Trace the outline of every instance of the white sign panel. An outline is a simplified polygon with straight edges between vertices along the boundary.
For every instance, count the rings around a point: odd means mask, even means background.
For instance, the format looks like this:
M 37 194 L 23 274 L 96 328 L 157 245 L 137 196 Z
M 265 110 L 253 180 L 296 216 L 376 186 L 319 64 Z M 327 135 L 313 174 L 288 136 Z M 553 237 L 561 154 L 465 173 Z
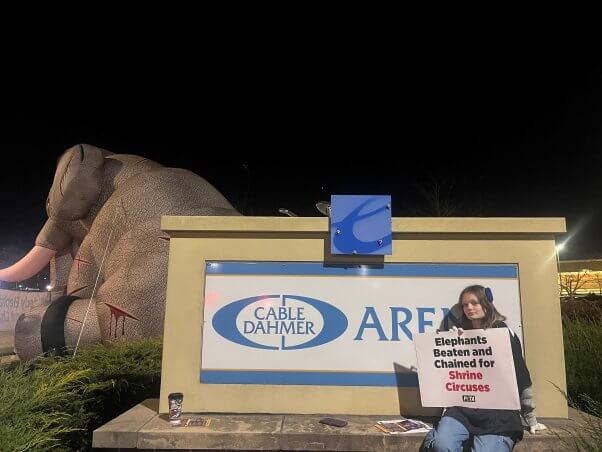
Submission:
M 517 266 L 506 264 L 386 264 L 379 266 L 326 266 L 322 263 L 242 262 L 209 262 L 206 269 L 201 376 L 201 383 L 384 386 L 417 386 L 416 359 L 413 340 L 416 334 L 428 332 L 443 327 L 444 318 L 458 299 L 459 293 L 469 285 L 480 284 L 492 288 L 496 306 L 508 318 L 507 323 L 521 336 L 520 307 Z
M 486 330 L 469 330 L 460 335 L 454 332 L 419 334 L 414 337 L 416 349 L 422 406 L 427 407 L 438 407 L 461 406 L 475 408 L 519 410 L 520 405 L 514 364 L 508 328 L 495 328 Z
M 14 331 L 17 320 L 22 314 L 44 304 L 49 304 L 51 300 L 57 298 L 57 292 L 24 291 L 4 289 L 0 289 L 0 331 Z

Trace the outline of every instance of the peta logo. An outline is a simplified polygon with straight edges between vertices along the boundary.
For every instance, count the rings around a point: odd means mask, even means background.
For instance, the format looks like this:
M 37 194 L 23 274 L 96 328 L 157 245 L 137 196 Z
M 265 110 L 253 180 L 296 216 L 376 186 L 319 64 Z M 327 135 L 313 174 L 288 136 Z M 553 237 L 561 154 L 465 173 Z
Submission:
M 474 395 L 462 395 L 462 401 L 465 402 L 476 402 L 475 397 Z
M 346 331 L 348 324 L 346 316 L 337 308 L 321 300 L 297 295 L 260 295 L 239 300 L 232 302 L 218 310 L 213 317 L 212 324 L 216 332 L 226 339 L 235 343 L 250 347 L 269 350 L 292 350 L 316 347 L 335 340 Z

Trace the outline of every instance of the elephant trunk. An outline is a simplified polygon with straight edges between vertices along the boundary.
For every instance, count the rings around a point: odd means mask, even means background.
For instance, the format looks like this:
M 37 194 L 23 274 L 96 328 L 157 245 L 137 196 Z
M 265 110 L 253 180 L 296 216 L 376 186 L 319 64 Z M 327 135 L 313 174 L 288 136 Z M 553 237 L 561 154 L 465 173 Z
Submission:
M 19 282 L 30 278 L 38 273 L 47 265 L 57 252 L 37 245 L 31 249 L 29 253 L 16 263 L 9 267 L 0 270 L 0 280 L 8 282 Z
M 19 282 L 30 278 L 38 273 L 46 266 L 59 250 L 68 249 L 72 241 L 70 234 L 66 231 L 67 227 L 67 222 L 53 218 L 49 218 L 36 238 L 35 246 L 23 258 L 13 265 L 7 268 L 0 270 L 0 280 L 8 282 Z

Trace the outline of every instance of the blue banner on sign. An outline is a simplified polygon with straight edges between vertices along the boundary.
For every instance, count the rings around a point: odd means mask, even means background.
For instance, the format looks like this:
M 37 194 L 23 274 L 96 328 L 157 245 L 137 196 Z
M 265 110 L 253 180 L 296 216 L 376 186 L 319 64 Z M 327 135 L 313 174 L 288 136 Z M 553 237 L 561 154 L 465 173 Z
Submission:
M 416 373 L 374 372 L 331 372 L 307 371 L 303 372 L 287 371 L 250 371 L 242 369 L 234 370 L 201 370 L 200 381 L 206 384 L 261 384 L 294 385 L 320 385 L 353 386 L 410 387 L 418 387 L 418 379 Z
M 206 275 L 289 275 L 324 276 L 344 276 L 355 277 L 359 276 L 400 277 L 467 278 L 507 278 L 516 279 L 518 275 L 518 268 L 516 264 L 463 264 L 441 263 L 386 263 L 382 266 L 360 265 L 347 266 L 343 265 L 332 266 L 319 262 L 216 262 L 212 261 L 206 263 Z
M 331 228 L 331 254 L 392 255 L 391 196 L 349 195 L 332 195 L 330 216 Z

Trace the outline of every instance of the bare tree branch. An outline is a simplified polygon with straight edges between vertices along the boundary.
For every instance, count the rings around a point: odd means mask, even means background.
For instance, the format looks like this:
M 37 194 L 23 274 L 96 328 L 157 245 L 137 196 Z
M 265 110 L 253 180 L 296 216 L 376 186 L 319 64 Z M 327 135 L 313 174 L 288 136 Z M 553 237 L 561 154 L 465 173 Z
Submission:
M 563 273 L 559 274 L 559 283 L 561 291 L 561 295 L 565 293 L 567 297 L 571 298 L 575 298 L 579 290 L 585 285 L 587 281 L 587 277 L 589 274 L 589 270 L 583 270 L 579 272 Z

